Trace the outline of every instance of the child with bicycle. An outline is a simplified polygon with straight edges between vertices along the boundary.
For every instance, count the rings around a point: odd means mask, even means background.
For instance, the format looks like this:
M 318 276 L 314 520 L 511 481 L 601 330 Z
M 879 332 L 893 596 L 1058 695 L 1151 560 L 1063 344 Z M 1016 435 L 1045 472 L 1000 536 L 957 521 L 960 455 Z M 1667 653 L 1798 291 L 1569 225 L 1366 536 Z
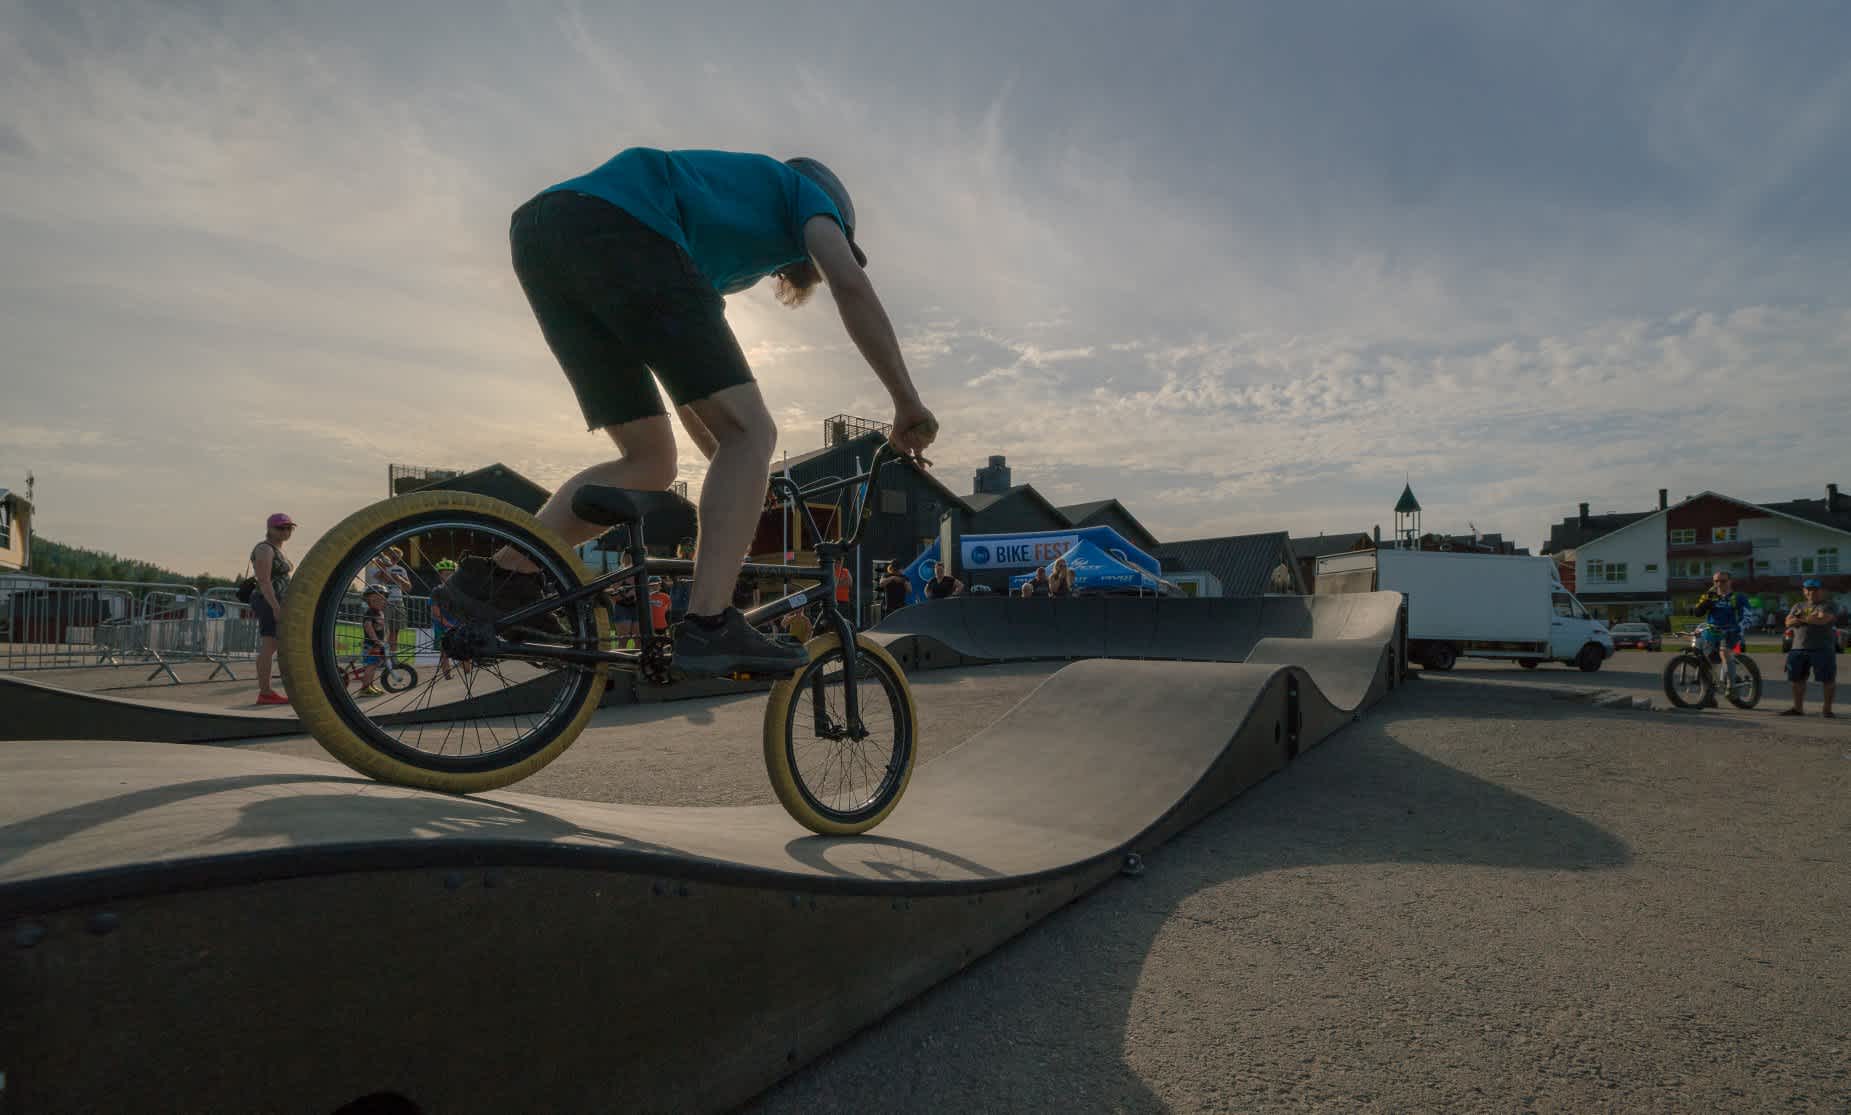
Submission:
M 384 692 L 376 682 L 377 674 L 386 664 L 388 618 L 386 613 L 387 593 L 380 585 L 369 585 L 365 591 L 364 597 L 367 613 L 362 622 L 362 651 L 361 664 L 364 668 L 359 679 L 362 685 L 359 696 L 381 696 Z

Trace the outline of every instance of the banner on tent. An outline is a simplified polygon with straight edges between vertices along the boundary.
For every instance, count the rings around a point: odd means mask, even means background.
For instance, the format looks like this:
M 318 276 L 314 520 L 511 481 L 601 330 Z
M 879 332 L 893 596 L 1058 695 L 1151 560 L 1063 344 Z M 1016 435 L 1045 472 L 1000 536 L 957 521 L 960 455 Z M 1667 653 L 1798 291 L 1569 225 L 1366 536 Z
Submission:
M 1079 542 L 1078 535 L 1036 535 L 1013 538 L 964 539 L 962 545 L 963 567 L 973 570 L 1037 567 L 1050 562 L 1071 550 Z

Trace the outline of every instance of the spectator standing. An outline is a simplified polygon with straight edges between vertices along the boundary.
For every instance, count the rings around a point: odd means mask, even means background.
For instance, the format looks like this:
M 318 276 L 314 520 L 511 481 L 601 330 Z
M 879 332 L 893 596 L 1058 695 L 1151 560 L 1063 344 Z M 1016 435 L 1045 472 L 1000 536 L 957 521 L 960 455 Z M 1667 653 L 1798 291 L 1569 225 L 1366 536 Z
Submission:
M 1019 596 L 1025 599 L 1032 598 L 1036 595 L 1034 582 L 1031 580 L 1023 583 L 1019 592 Z
M 407 622 L 407 611 L 404 598 L 405 591 L 411 587 L 410 575 L 404 564 L 404 552 L 399 547 L 393 546 L 375 557 L 367 567 L 366 584 L 367 588 L 378 587 L 385 593 L 385 605 L 384 609 L 387 653 L 397 656 L 399 652 L 398 634 Z
M 1048 579 L 1049 595 L 1056 597 L 1068 597 L 1073 595 L 1074 581 L 1074 574 L 1063 556 L 1055 560 L 1052 574 Z
M 851 607 L 854 578 L 853 574 L 845 563 L 836 565 L 834 574 L 835 588 L 835 601 L 839 609 L 846 611 Z
M 449 679 L 451 672 L 451 663 L 444 645 L 445 636 L 452 625 L 450 618 L 435 599 L 430 603 L 432 640 L 439 657 L 438 662 L 440 678 Z M 434 563 L 440 583 L 447 582 L 457 571 L 457 562 L 446 558 Z M 466 673 L 470 663 L 463 663 Z
M 885 574 L 879 583 L 883 605 L 883 618 L 896 612 L 905 606 L 911 587 L 897 560 L 887 562 Z
M 933 566 L 933 576 L 925 586 L 925 594 L 928 600 L 949 598 L 963 592 L 962 582 L 947 573 L 943 562 L 936 562 Z
M 258 622 L 259 642 L 255 665 L 258 686 L 257 705 L 280 705 L 289 703 L 286 695 L 278 693 L 271 687 L 271 677 L 277 642 L 279 617 L 282 611 L 282 602 L 294 566 L 282 553 L 282 545 L 293 535 L 296 525 L 289 515 L 278 512 L 267 517 L 265 538 L 253 548 L 250 559 L 256 584 L 250 602 L 253 613 Z
M 1828 604 L 1822 583 L 1817 578 L 1808 578 L 1802 582 L 1804 600 L 1791 608 L 1786 619 L 1787 631 L 1792 643 L 1787 656 L 1786 672 L 1792 688 L 1793 706 L 1779 714 L 1785 716 L 1802 716 L 1805 691 L 1809 676 L 1816 677 L 1823 689 L 1822 717 L 1835 718 L 1833 707 L 1836 673 L 1835 614 Z

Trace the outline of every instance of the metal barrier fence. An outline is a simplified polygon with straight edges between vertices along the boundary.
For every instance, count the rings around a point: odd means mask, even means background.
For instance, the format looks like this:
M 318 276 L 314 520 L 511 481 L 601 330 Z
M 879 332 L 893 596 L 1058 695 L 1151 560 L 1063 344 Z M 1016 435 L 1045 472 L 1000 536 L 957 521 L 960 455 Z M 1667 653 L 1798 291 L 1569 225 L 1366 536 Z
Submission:
M 0 671 L 154 664 L 148 680 L 163 674 L 176 684 L 179 680 L 171 665 L 194 660 L 215 663 L 209 680 L 222 674 L 235 680 L 232 660 L 253 658 L 257 647 L 256 624 L 250 609 L 224 587 L 204 591 L 185 585 L 48 579 L 22 575 L 0 576 Z

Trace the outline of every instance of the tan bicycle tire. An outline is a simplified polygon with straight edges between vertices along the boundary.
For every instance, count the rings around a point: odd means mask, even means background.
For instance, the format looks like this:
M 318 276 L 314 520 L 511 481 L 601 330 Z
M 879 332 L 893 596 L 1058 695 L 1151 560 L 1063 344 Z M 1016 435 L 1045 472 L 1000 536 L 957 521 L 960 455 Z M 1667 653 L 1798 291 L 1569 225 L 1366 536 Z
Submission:
M 847 824 L 817 812 L 802 789 L 800 777 L 791 765 L 789 729 L 793 705 L 812 671 L 827 653 L 841 649 L 839 635 L 830 632 L 814 637 L 804 646 L 810 658 L 805 666 L 775 684 L 767 701 L 763 732 L 764 757 L 769 778 L 779 802 L 798 823 L 819 835 L 842 836 L 866 832 L 884 821 L 903 798 L 917 764 L 918 748 L 918 716 L 910 684 L 897 661 L 881 646 L 857 634 L 856 643 L 857 653 L 877 659 L 897 682 L 908 734 L 906 762 L 898 785 L 876 813 Z
M 285 598 L 278 650 L 285 676 L 291 679 L 291 702 L 304 727 L 330 755 L 360 773 L 390 784 L 451 793 L 474 793 L 499 788 L 521 780 L 553 761 L 575 741 L 602 700 L 607 680 L 603 670 L 596 671 L 556 736 L 534 753 L 505 767 L 474 771 L 444 771 L 415 766 L 383 752 L 353 729 L 336 709 L 317 670 L 314 642 L 317 604 L 330 588 L 329 581 L 363 540 L 396 524 L 424 516 L 454 514 L 483 519 L 523 532 L 544 547 L 583 583 L 591 575 L 559 536 L 525 511 L 497 499 L 469 493 L 412 493 L 376 503 L 347 517 L 320 538 L 297 567 Z M 600 609 L 591 609 L 600 645 L 608 638 L 608 616 Z

